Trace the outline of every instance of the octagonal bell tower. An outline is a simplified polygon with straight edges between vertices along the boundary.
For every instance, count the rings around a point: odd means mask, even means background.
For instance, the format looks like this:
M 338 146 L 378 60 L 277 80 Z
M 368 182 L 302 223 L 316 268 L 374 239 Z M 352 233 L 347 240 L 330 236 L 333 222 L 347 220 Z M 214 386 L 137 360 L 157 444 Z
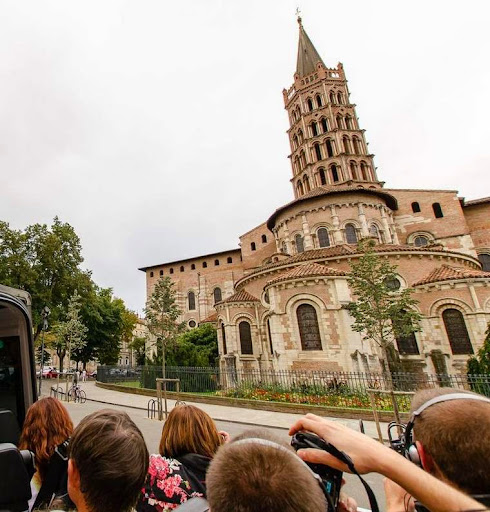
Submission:
M 292 182 L 295 198 L 301 197 L 317 187 L 349 187 L 378 188 L 384 185 L 378 180 L 373 162 L 373 155 L 369 153 L 363 131 L 359 126 L 354 104 L 350 103 L 350 96 L 342 63 L 335 68 L 327 68 L 304 29 L 301 18 L 298 16 L 299 32 L 297 66 L 293 84 L 289 90 L 283 89 L 285 107 L 288 113 L 290 126 L 288 132 L 291 149 Z

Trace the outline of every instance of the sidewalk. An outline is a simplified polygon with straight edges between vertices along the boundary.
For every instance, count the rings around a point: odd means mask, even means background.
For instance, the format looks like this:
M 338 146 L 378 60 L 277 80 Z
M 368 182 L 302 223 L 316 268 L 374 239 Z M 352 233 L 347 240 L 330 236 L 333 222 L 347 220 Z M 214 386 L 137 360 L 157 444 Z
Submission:
M 287 429 L 303 415 L 299 414 L 275 412 L 227 406 L 201 403 L 186 402 L 200 408 L 209 414 L 214 420 L 259 426 Z M 104 403 L 147 410 L 148 400 L 152 397 L 104 389 L 96 386 L 94 381 L 81 383 L 80 384 L 87 394 L 87 400 L 91 400 Z M 374 421 L 363 421 L 366 434 L 377 439 L 376 425 Z M 342 418 L 330 418 L 358 431 L 360 421 Z M 383 438 L 387 438 L 387 423 L 381 422 L 381 429 Z M 170 410 L 175 406 L 175 400 L 168 399 L 168 409 Z

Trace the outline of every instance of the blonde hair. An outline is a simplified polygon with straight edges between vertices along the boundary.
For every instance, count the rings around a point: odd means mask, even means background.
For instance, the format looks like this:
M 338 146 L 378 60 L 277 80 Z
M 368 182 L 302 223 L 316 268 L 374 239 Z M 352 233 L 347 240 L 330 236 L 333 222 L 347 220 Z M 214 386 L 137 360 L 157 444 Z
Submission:
M 159 453 L 163 456 L 170 458 L 177 458 L 185 454 L 194 453 L 212 458 L 220 445 L 222 441 L 215 424 L 211 417 L 204 411 L 194 406 L 185 404 L 176 406 L 170 413 L 163 427 L 162 432 L 159 449 Z

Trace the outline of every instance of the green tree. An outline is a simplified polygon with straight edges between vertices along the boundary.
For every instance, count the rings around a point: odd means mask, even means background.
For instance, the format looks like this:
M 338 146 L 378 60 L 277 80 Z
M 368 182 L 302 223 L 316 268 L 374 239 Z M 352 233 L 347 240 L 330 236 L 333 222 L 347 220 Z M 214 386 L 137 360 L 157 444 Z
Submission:
M 178 335 L 184 330 L 184 324 L 177 321 L 178 317 L 181 315 L 181 311 L 176 302 L 176 294 L 172 280 L 168 277 L 162 277 L 156 284 L 152 293 L 148 300 L 144 309 L 149 333 L 156 339 L 158 357 L 161 358 L 162 370 L 162 375 L 165 379 L 165 359 L 167 347 L 176 342 Z
M 147 341 L 145 337 L 134 337 L 132 341 L 128 345 L 129 348 L 135 352 L 136 358 L 136 364 L 140 366 L 145 364 L 146 360 L 146 341 Z
M 34 338 L 37 339 L 42 329 L 41 309 L 47 305 L 51 310 L 50 322 L 54 323 L 65 320 L 69 299 L 76 290 L 81 297 L 85 297 L 92 287 L 91 272 L 82 270 L 80 266 L 83 261 L 81 254 L 81 243 L 72 226 L 55 218 L 50 228 L 45 224 L 34 224 L 23 230 L 10 229 L 8 222 L 0 222 L 0 283 L 25 290 L 31 294 L 34 331 Z
M 54 347 L 60 360 L 60 372 L 63 372 L 63 361 L 65 356 L 68 355 L 68 366 L 70 366 L 70 362 L 72 358 L 72 351 L 75 352 L 85 346 L 87 342 L 86 340 L 87 328 L 82 321 L 80 314 L 81 305 L 80 304 L 80 297 L 76 291 L 70 298 L 68 305 L 68 311 L 66 320 L 58 323 L 55 327 L 55 336 Z
M 169 347 L 167 354 L 167 362 L 169 366 L 198 366 L 207 367 L 215 365 L 218 354 L 217 331 L 211 324 L 204 324 L 180 335 L 175 345 Z
M 409 288 L 395 290 L 392 284 L 398 282 L 397 271 L 397 266 L 391 264 L 384 258 L 380 258 L 374 251 L 375 243 L 371 240 L 364 240 L 359 243 L 358 248 L 363 254 L 352 266 L 348 279 L 349 284 L 355 297 L 355 301 L 350 303 L 347 308 L 354 320 L 352 327 L 354 331 L 361 333 L 363 340 L 373 341 L 380 347 L 382 356 L 381 363 L 384 372 L 392 373 L 400 369 L 398 352 L 395 345 L 395 339 L 408 336 L 412 333 L 420 330 L 420 325 L 421 316 L 415 309 L 417 302 L 411 295 L 413 290 Z
M 476 375 L 485 374 L 490 374 L 490 324 L 489 322 L 487 329 L 485 338 L 482 347 L 478 350 L 477 354 L 469 359 L 467 363 L 467 373 Z
M 45 366 L 50 364 L 51 362 L 51 356 L 49 352 L 45 349 L 44 352 L 44 356 L 42 359 L 42 347 L 43 346 L 39 345 L 36 347 L 35 356 L 36 362 L 39 366 L 40 365 L 42 361 Z

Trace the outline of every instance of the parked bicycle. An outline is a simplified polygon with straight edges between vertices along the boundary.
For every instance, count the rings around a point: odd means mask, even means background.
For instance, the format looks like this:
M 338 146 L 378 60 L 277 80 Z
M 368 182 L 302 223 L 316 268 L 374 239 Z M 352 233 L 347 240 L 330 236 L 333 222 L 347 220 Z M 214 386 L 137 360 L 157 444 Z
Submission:
M 78 384 L 74 384 L 70 389 L 68 392 L 68 401 L 73 400 L 73 402 L 85 403 L 86 401 L 86 393 L 83 389 L 82 390 Z

